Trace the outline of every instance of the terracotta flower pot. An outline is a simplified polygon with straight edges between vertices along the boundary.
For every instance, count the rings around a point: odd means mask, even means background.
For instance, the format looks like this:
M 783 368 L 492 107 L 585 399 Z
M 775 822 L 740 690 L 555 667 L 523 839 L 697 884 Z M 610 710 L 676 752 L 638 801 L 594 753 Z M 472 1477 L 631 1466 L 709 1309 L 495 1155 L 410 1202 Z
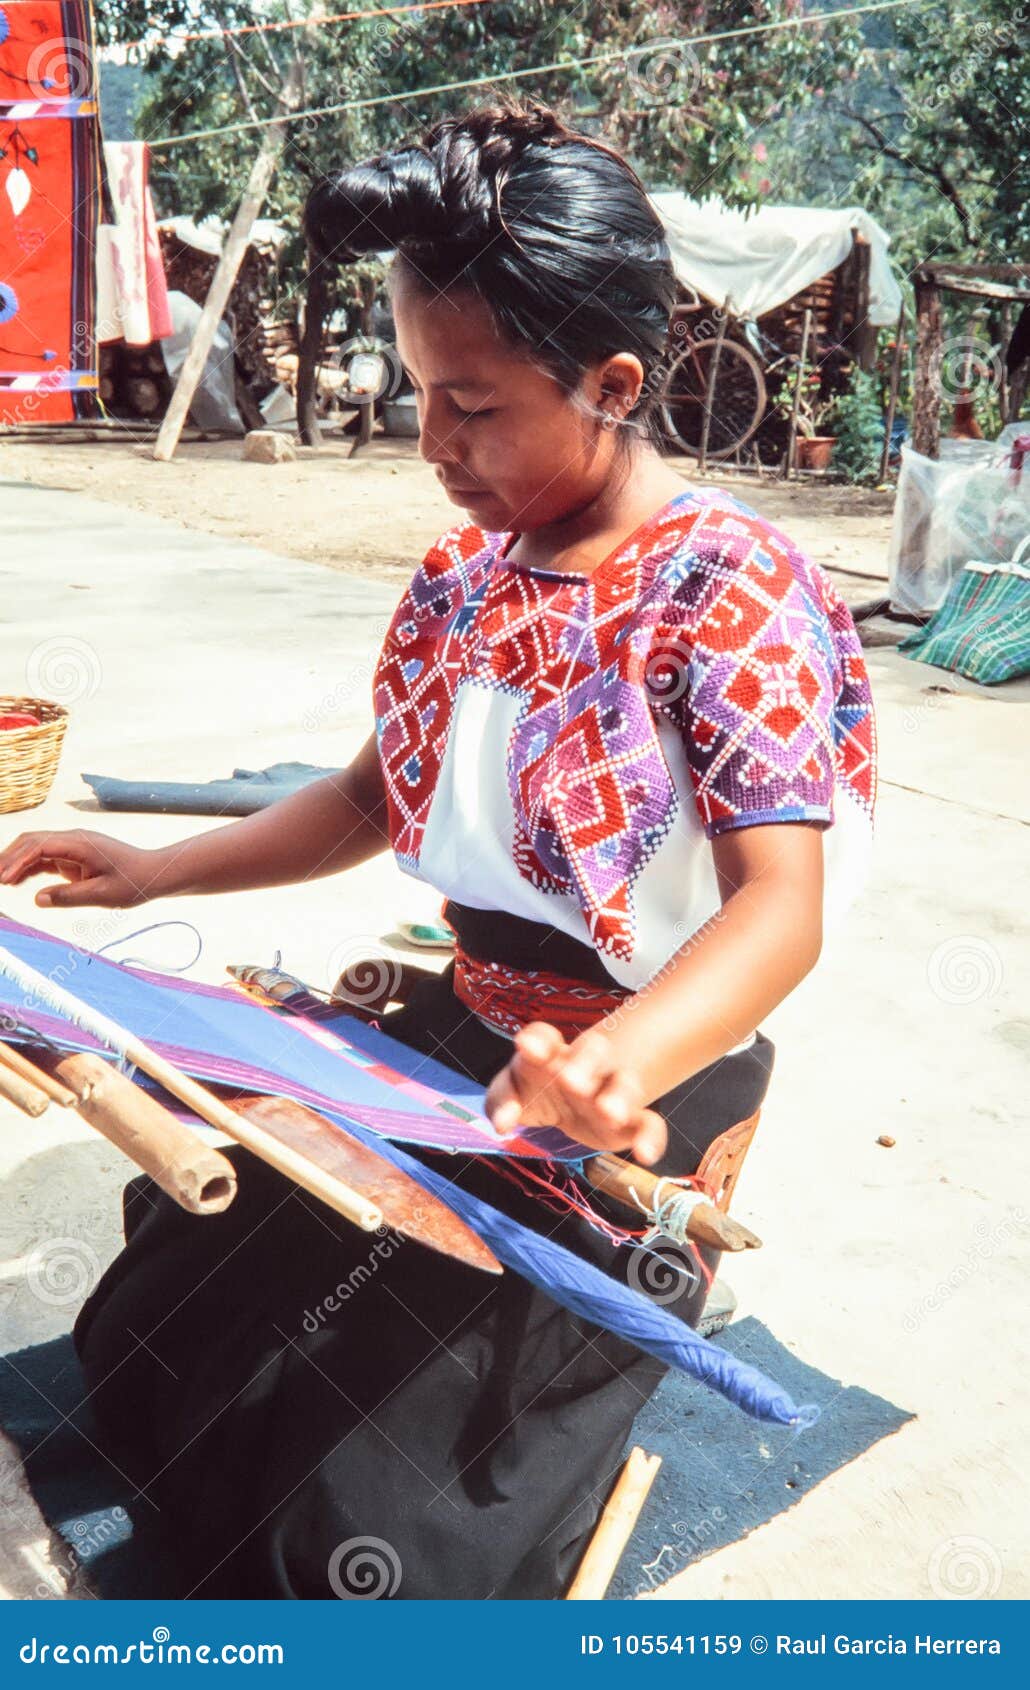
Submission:
M 800 436 L 797 441 L 798 468 L 806 470 L 824 470 L 829 467 L 833 450 L 837 440 L 837 436 Z

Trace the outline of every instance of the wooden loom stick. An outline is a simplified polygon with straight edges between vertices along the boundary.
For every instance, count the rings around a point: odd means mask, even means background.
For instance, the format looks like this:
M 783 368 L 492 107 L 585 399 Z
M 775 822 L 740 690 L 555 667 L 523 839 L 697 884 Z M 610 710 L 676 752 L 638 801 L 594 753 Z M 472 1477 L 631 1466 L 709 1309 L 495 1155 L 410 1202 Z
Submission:
M 75 1107 L 78 1100 L 76 1094 L 24 1057 L 20 1051 L 0 1040 L 0 1067 L 6 1067 L 44 1092 L 50 1100 L 68 1108 Z
M 96 1010 L 0 946 L 0 974 L 14 981 L 32 1000 L 85 1031 L 151 1077 L 198 1115 L 362 1229 L 371 1232 L 382 1224 L 381 1210 L 339 1179 L 326 1173 L 304 1156 L 283 1145 L 262 1128 L 238 1114 L 202 1086 L 102 1012 Z M 31 1004 L 25 1013 L 31 1018 Z
M 79 1115 L 125 1154 L 183 1209 L 198 1216 L 221 1212 L 233 1202 L 237 1187 L 236 1171 L 225 1156 L 104 1059 L 90 1053 L 37 1052 L 36 1059 L 72 1098 Z
M 677 1230 L 696 1242 L 719 1251 L 733 1252 L 760 1247 L 761 1241 L 753 1232 L 715 1207 L 704 1195 L 667 1178 L 662 1178 L 615 1155 L 605 1153 L 590 1158 L 584 1165 L 584 1172 L 594 1187 L 654 1220 L 671 1196 L 675 1195 L 677 1206 Z
M 51 1100 L 45 1091 L 4 1064 L 0 1064 L 0 1095 L 30 1117 L 37 1118 L 46 1112 Z
M 605 1506 L 594 1534 L 567 1594 L 566 1600 L 598 1600 L 603 1599 L 662 1462 L 661 1456 L 647 1454 L 641 1447 L 635 1445 L 627 1459 L 614 1490 Z

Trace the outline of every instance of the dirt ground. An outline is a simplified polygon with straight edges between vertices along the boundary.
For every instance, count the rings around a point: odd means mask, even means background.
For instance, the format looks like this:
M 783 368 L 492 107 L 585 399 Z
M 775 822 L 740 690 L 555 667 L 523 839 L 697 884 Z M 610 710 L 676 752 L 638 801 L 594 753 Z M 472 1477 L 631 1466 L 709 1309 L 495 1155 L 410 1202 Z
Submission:
M 0 440 L 0 477 L 73 491 L 142 512 L 166 517 L 215 535 L 238 538 L 277 552 L 355 574 L 407 577 L 433 540 L 461 515 L 438 487 L 433 471 L 419 460 L 416 442 L 378 438 L 355 459 L 348 459 L 349 443 L 330 441 L 317 451 L 301 447 L 295 462 L 266 466 L 242 461 L 242 443 L 237 440 L 184 443 L 170 465 L 154 462 L 149 445 L 125 437 L 99 441 L 50 440 L 24 435 Z M 893 494 L 810 481 L 795 483 L 713 469 L 706 483 L 728 487 L 836 573 L 847 598 L 859 600 L 876 596 L 869 582 L 884 580 Z M 692 459 L 671 459 L 687 481 L 698 476 Z

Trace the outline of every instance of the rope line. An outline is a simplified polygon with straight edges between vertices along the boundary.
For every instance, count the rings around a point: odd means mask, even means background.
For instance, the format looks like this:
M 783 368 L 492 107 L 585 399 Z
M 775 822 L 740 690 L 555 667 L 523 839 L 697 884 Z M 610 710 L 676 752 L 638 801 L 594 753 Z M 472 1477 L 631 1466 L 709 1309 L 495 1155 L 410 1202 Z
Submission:
M 615 62 L 625 62 L 648 47 L 646 43 L 637 49 L 624 49 L 582 58 L 568 59 L 487 76 L 399 91 L 269 117 L 244 120 L 231 124 L 192 131 L 182 135 L 144 140 L 153 149 L 172 147 L 194 141 L 312 119 L 440 94 L 493 85 L 511 80 Z M 654 44 L 656 50 L 669 51 L 834 21 L 848 17 L 936 4 L 938 0 L 875 0 L 871 3 L 841 9 L 701 35 L 663 40 Z

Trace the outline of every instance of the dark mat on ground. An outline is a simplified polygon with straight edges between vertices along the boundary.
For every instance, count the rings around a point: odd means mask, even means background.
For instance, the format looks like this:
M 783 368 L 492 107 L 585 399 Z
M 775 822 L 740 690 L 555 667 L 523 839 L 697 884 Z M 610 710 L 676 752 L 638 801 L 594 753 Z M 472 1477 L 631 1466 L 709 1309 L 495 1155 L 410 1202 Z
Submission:
M 637 1418 L 632 1441 L 663 1457 L 663 1464 L 608 1594 L 626 1599 L 656 1589 L 690 1563 L 736 1540 L 801 1500 L 808 1491 L 913 1417 L 909 1413 L 858 1387 L 844 1385 L 793 1356 L 759 1321 L 747 1318 L 721 1332 L 718 1343 L 764 1371 L 801 1403 L 817 1402 L 823 1414 L 817 1426 L 801 1433 L 758 1423 L 682 1374 L 670 1374 Z M 94 1592 L 102 1598 L 175 1598 L 190 1588 L 162 1529 L 159 1516 L 101 1448 L 69 1336 L 0 1358 L 0 1424 L 21 1451 L 28 1479 L 42 1514 L 69 1546 L 69 1559 L 84 1572 Z
M 93 1593 L 103 1598 L 176 1598 L 188 1590 L 152 1504 L 137 1497 L 136 1488 L 101 1449 L 99 1433 L 87 1403 L 83 1405 L 84 1385 L 70 1335 L 0 1358 L 0 1425 L 21 1452 L 28 1481 L 42 1515 L 68 1546 L 68 1569 L 80 1569 Z
M 750 1317 L 734 1323 L 719 1334 L 717 1344 L 762 1370 L 801 1404 L 816 1403 L 822 1412 L 815 1427 L 799 1432 L 756 1422 L 684 1375 L 671 1372 L 637 1418 L 632 1441 L 664 1460 L 608 1593 L 620 1600 L 655 1590 L 696 1561 L 733 1542 L 801 1501 L 820 1481 L 846 1465 L 913 1418 L 912 1414 L 858 1386 L 843 1384 L 807 1364 L 780 1343 L 760 1321 Z

